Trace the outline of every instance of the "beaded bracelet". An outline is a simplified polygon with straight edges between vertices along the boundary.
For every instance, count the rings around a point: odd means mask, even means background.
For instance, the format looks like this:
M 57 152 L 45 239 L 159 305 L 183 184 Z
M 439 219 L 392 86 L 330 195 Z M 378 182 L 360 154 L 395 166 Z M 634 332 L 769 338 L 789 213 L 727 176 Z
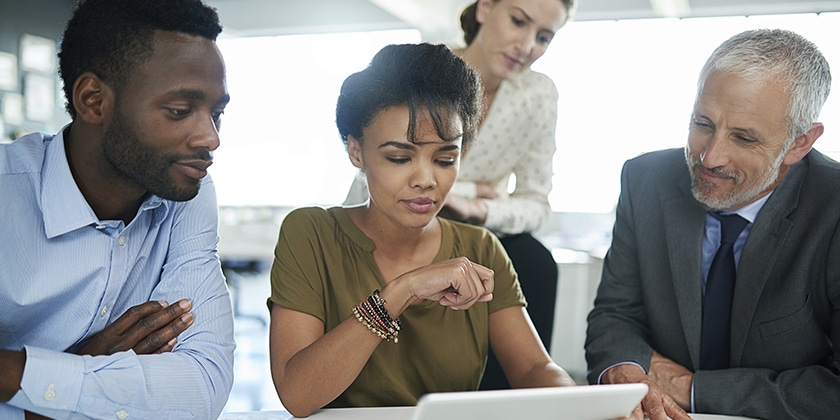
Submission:
M 380 297 L 380 292 L 377 288 L 373 293 L 368 299 L 372 299 L 374 304 L 374 308 L 378 311 L 377 312 L 388 325 L 391 325 L 398 332 L 401 328 L 401 324 L 399 318 L 393 320 L 385 308 L 386 301 Z
M 383 339 L 388 339 L 388 334 L 371 324 L 359 311 L 358 307 L 353 307 L 353 313 L 359 322 L 366 326 L 369 330 L 373 332 Z
M 394 343 L 398 343 L 398 335 L 401 328 L 400 320 L 391 318 L 384 306 L 386 301 L 380 297 L 378 288 L 367 298 L 354 307 L 352 311 L 357 320 L 381 338 L 387 341 L 393 339 Z

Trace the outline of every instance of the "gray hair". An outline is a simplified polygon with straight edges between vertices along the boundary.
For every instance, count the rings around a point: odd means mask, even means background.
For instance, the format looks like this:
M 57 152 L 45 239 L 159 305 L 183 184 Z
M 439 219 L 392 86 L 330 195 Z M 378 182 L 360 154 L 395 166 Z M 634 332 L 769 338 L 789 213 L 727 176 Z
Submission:
M 784 83 L 786 92 L 790 93 L 787 123 L 789 134 L 788 143 L 808 131 L 819 116 L 822 107 L 830 92 L 831 78 L 829 64 L 814 43 L 791 31 L 778 29 L 757 29 L 743 32 L 732 37 L 719 46 L 708 59 L 701 72 L 698 84 L 698 94 L 702 90 L 704 82 L 712 71 L 735 73 L 749 80 L 763 80 L 777 78 Z

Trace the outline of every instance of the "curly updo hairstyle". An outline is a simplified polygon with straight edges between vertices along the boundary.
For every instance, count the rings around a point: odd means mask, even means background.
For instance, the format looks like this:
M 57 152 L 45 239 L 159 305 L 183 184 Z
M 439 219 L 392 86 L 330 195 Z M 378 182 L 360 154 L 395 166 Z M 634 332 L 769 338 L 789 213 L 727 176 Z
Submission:
M 409 110 L 408 141 L 416 142 L 415 129 L 418 112 L 427 111 L 431 117 L 436 131 L 440 138 L 450 140 L 462 136 L 462 149 L 476 138 L 481 108 L 482 89 L 476 71 L 445 46 L 422 43 L 386 46 L 375 55 L 367 68 L 348 77 L 342 85 L 336 108 L 336 123 L 342 140 L 346 148 L 349 135 L 363 142 L 363 131 L 380 111 L 394 106 L 407 106 Z M 453 113 L 458 115 L 462 122 L 462 132 L 453 134 L 448 123 Z

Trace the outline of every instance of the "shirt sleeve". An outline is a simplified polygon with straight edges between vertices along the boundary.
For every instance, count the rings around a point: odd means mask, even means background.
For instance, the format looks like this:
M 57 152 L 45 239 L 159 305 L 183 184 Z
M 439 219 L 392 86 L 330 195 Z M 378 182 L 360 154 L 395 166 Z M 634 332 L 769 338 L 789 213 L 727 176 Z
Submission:
M 690 395 L 690 409 L 692 413 L 696 413 L 695 404 L 695 391 L 694 393 L 695 387 L 695 381 L 693 377 L 692 379 Z
M 541 82 L 533 84 L 530 88 L 539 92 L 532 97 L 531 115 L 527 129 L 534 131 L 526 137 L 530 138 L 526 155 L 515 166 L 513 172 L 516 178 L 516 187 L 510 196 L 492 200 L 485 200 L 488 210 L 484 226 L 495 232 L 502 234 L 515 234 L 534 231 L 546 221 L 552 212 L 548 199 L 548 195 L 552 189 L 553 159 L 556 149 L 557 100 L 559 96 L 555 86 L 548 77 L 540 77 Z
M 587 318 L 588 325 L 585 342 L 585 354 L 588 368 L 587 377 L 591 385 L 600 381 L 600 374 L 616 364 L 627 362 L 632 362 L 641 366 L 643 370 L 648 371 L 653 350 L 648 341 L 648 321 L 643 307 L 644 301 L 642 290 L 638 251 L 636 245 L 638 241 L 633 215 L 633 191 L 630 178 L 645 168 L 639 168 L 628 162 L 624 165 L 621 175 L 621 191 L 617 206 L 611 246 L 604 260 L 604 264 L 593 307 Z
M 354 206 L 362 204 L 369 198 L 369 192 L 363 174 L 357 173 L 352 182 L 344 201 L 343 201 L 342 205 L 347 206 Z
M 284 219 L 281 225 L 270 274 L 272 291 L 269 300 L 270 304 L 276 304 L 282 307 L 311 315 L 328 324 L 324 300 L 324 292 L 321 281 L 324 276 L 322 267 L 324 267 L 323 254 L 318 251 L 321 247 L 319 243 L 321 237 L 327 237 L 327 233 L 319 231 L 318 217 L 323 215 L 326 210 L 313 208 L 302 208 L 290 212 Z
M 452 189 L 450 190 L 450 194 L 453 194 L 461 196 L 467 199 L 475 199 L 477 195 L 477 188 L 475 182 L 467 181 L 456 181 L 453 185 Z
M 477 240 L 475 242 L 486 249 L 487 257 L 478 259 L 477 262 L 490 268 L 494 271 L 495 285 L 493 298 L 489 303 L 490 313 L 512 306 L 527 306 L 527 302 L 519 284 L 518 277 L 511 261 L 498 238 L 488 230 L 478 227 L 485 231 L 484 235 Z
M 171 352 L 151 355 L 137 355 L 132 350 L 105 356 L 82 356 L 30 346 L 25 347 L 27 358 L 20 390 L 7 405 L 56 418 L 138 419 L 153 418 L 217 418 L 222 411 L 232 386 L 234 341 L 232 307 L 216 250 L 218 242 L 216 201 L 212 183 L 209 179 L 202 185 L 199 195 L 189 202 L 172 206 L 172 228 L 167 243 L 161 245 L 169 248 L 159 281 L 149 300 L 165 300 L 172 303 L 182 298 L 190 298 L 195 322 L 178 337 L 178 344 Z
M 647 372 L 644 367 L 637 363 L 633 362 L 619 362 L 621 363 L 616 363 L 606 368 L 600 372 L 595 383 L 595 384 L 599 385 L 603 384 L 602 379 L 604 374 L 610 369 L 617 366 L 624 365 L 633 365 L 638 367 L 646 374 L 648 373 Z

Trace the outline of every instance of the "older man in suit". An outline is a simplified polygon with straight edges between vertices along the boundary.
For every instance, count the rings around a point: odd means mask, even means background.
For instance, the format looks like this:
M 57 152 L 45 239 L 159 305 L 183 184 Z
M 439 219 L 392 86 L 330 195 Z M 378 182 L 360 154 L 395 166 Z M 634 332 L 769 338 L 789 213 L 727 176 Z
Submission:
M 651 390 L 634 413 L 635 417 L 687 419 L 686 411 L 776 419 L 835 418 L 840 411 L 840 164 L 811 149 L 825 128 L 817 119 L 830 90 L 831 77 L 827 62 L 811 42 L 792 32 L 780 30 L 751 30 L 732 37 L 716 49 L 701 72 L 686 148 L 647 153 L 624 164 L 612 242 L 588 326 L 586 349 L 590 383 L 646 382 Z

